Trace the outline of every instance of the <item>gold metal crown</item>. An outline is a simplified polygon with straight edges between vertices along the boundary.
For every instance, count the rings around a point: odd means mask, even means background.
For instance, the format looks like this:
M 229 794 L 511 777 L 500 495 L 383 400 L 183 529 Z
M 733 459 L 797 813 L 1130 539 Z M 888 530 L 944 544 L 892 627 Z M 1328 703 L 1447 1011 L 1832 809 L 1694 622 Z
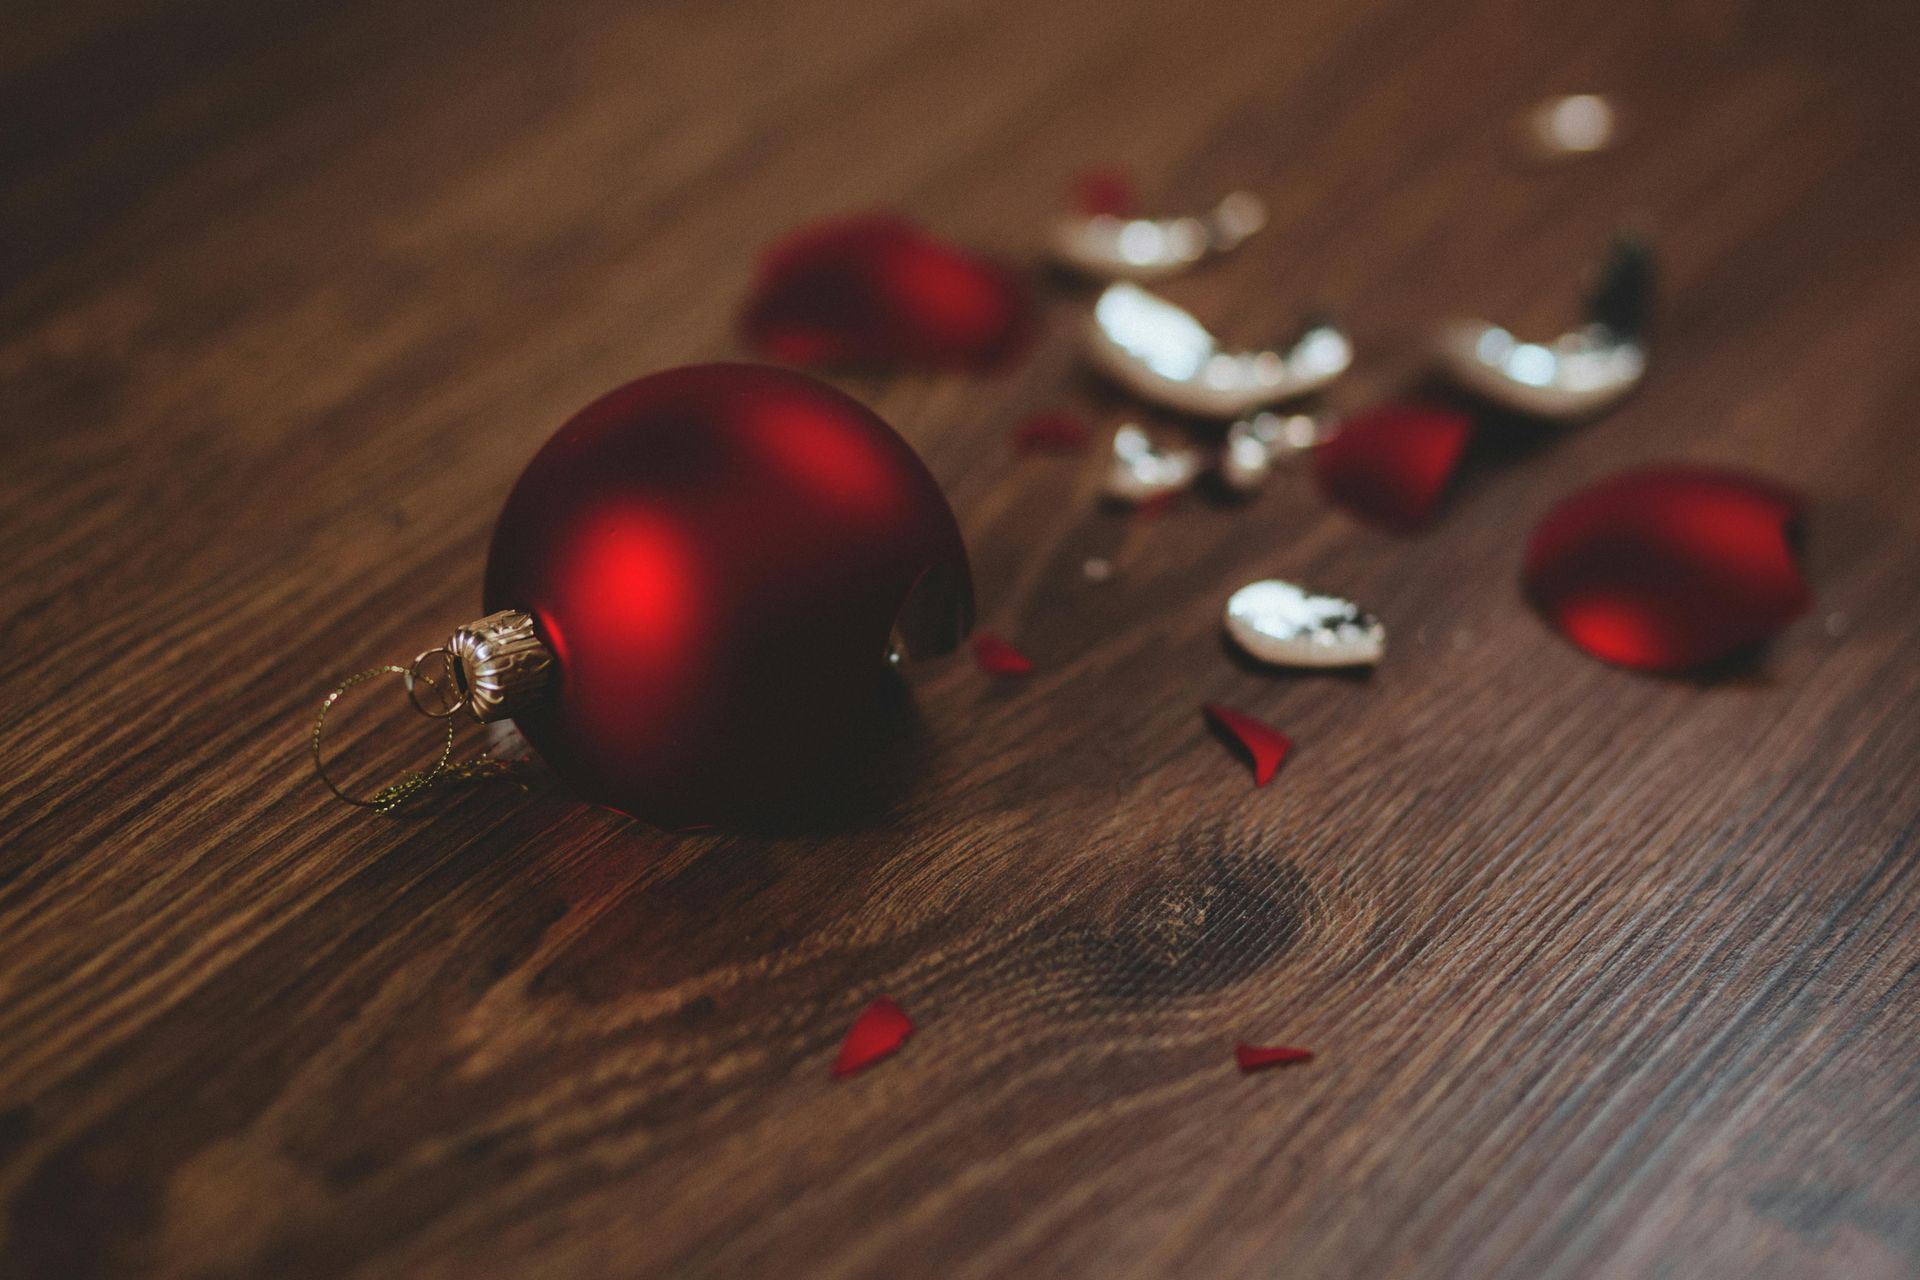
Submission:
M 533 617 L 520 610 L 503 610 L 458 628 L 444 646 L 451 653 L 466 705 L 481 723 L 511 718 L 544 693 L 553 673 L 553 654 L 535 634 Z

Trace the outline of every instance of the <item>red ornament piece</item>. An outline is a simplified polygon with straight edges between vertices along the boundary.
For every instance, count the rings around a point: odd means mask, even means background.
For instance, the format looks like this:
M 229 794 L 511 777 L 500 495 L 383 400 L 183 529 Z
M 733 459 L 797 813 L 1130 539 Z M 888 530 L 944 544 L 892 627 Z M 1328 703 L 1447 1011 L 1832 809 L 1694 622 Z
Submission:
M 882 996 L 867 1007 L 849 1029 L 833 1068 L 836 1079 L 850 1076 L 895 1053 L 914 1032 L 915 1026 L 906 1013 L 890 998 Z
M 1731 470 L 1678 464 L 1626 471 L 1577 493 L 1557 504 L 1535 528 L 1527 549 L 1523 576 L 1529 597 L 1572 643 L 1600 659 L 1639 670 L 1672 671 L 1698 667 L 1752 649 L 1809 609 L 1812 598 L 1795 557 L 1804 508 L 1799 496 L 1762 478 Z
M 1265 1047 L 1242 1042 L 1236 1046 L 1235 1055 L 1238 1066 L 1244 1074 L 1274 1066 L 1310 1061 L 1314 1056 L 1313 1051 L 1301 1048 L 1279 1046 Z
M 525 737 L 562 778 L 589 800 L 672 827 L 711 822 L 771 804 L 804 785 L 801 764 L 826 761 L 876 714 L 891 680 L 885 659 L 891 641 L 915 656 L 956 649 L 971 623 L 971 580 L 959 531 L 941 490 L 907 443 L 853 398 L 799 373 L 764 366 L 707 364 L 660 373 L 623 386 L 583 409 L 547 442 L 516 482 L 495 529 L 485 577 L 485 606 L 529 612 L 558 670 L 546 694 L 514 717 Z
M 1030 306 L 1024 286 L 1011 271 L 933 237 L 911 222 L 894 215 L 876 214 L 819 224 L 794 233 L 764 254 L 744 319 L 745 336 L 759 351 L 778 359 L 809 366 L 898 365 L 938 368 L 983 368 L 1002 362 L 1019 348 L 1030 329 Z
M 972 644 L 973 653 L 978 666 L 988 674 L 1001 677 L 1017 677 L 1031 674 L 1035 667 L 1030 659 L 1005 640 L 993 634 L 982 632 L 974 637 Z
M 1138 207 L 1133 179 L 1125 172 L 1117 169 L 1090 169 L 1079 175 L 1073 185 L 1073 206 L 1079 213 L 1089 216 L 1131 217 Z
M 1249 755 L 1253 763 L 1256 786 L 1264 786 L 1271 779 L 1293 745 L 1288 737 L 1260 721 L 1218 704 L 1207 704 L 1202 709 L 1205 716 L 1213 725 L 1228 736 Z
M 1455 410 L 1412 404 L 1387 404 L 1343 421 L 1336 433 L 1313 449 L 1314 470 L 1326 497 L 1363 520 L 1395 532 L 1414 532 L 1433 522 L 1473 429 L 1470 417 Z
M 1076 415 L 1065 411 L 1049 411 L 1032 415 L 1022 421 L 1014 430 L 1014 445 L 1020 453 L 1075 454 L 1085 452 L 1091 442 L 1091 429 L 1085 421 Z

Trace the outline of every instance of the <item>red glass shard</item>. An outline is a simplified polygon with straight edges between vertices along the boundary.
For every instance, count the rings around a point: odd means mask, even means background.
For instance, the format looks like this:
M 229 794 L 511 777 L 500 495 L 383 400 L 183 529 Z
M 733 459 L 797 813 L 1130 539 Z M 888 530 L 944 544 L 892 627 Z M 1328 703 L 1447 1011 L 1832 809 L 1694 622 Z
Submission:
M 1202 709 L 1205 716 L 1214 726 L 1233 740 L 1252 758 L 1256 786 L 1263 786 L 1271 779 L 1291 748 L 1291 741 L 1283 734 L 1260 721 L 1218 704 L 1207 704 Z
M 837 1079 L 849 1076 L 896 1052 L 916 1028 L 908 1015 L 890 998 L 883 996 L 872 1002 L 860 1015 L 849 1030 L 833 1067 L 833 1074 Z
M 1472 422 L 1468 415 L 1452 409 L 1392 402 L 1342 421 L 1335 433 L 1312 450 L 1315 473 L 1325 496 L 1362 520 L 1395 532 L 1413 532 L 1433 522 L 1471 434 Z
M 1078 213 L 1091 216 L 1131 217 L 1138 207 L 1135 189 L 1131 178 L 1126 172 L 1116 169 L 1091 169 L 1079 174 L 1073 185 L 1073 206 Z
M 1239 1068 L 1244 1072 L 1251 1072 L 1273 1066 L 1310 1061 L 1314 1056 L 1313 1051 L 1302 1048 L 1279 1046 L 1257 1046 L 1242 1042 L 1236 1046 L 1235 1055 Z
M 1527 549 L 1523 576 L 1528 595 L 1553 625 L 1577 646 L 1602 660 L 1642 670 L 1671 671 L 1695 668 L 1751 650 L 1810 608 L 1812 599 L 1795 554 L 1805 506 L 1794 492 L 1750 474 L 1692 464 L 1630 469 L 1560 501 L 1535 528 Z
M 972 640 L 972 650 L 978 666 L 988 674 L 1003 677 L 1015 677 L 1028 675 L 1035 669 L 1032 661 L 1007 641 L 989 632 L 979 632 Z
M 1017 451 L 1027 454 L 1073 454 L 1085 452 L 1091 443 L 1092 435 L 1089 425 L 1077 415 L 1066 411 L 1047 411 L 1030 415 L 1015 427 L 1014 442 Z
M 1007 268 L 940 240 L 903 217 L 874 214 L 817 224 L 794 232 L 764 253 L 742 323 L 748 343 L 770 357 L 807 366 L 906 366 L 949 369 L 979 369 L 1001 363 L 1019 349 L 1031 328 L 1031 308 L 1025 283 Z

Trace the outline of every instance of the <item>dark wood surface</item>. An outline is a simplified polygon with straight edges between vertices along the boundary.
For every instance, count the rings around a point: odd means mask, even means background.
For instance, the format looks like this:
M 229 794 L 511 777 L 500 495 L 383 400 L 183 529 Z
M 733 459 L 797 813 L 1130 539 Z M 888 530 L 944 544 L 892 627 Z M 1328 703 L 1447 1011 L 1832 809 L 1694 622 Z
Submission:
M 0 688 L 0 1275 L 318 1276 L 1881 1277 L 1920 1274 L 1920 667 L 1918 16 L 1912 4 L 1217 2 L 561 3 L 22 2 L 0 16 L 0 541 L 7 661 Z M 974 553 L 984 617 L 1041 666 L 1010 686 L 953 659 L 921 672 L 894 768 L 783 833 L 671 836 L 574 804 L 554 787 L 462 791 L 418 821 L 386 821 L 331 802 L 303 752 L 314 704 L 341 674 L 429 646 L 475 612 L 487 530 L 517 468 L 574 407 L 637 373 L 725 355 L 755 251 L 804 219 L 894 206 L 963 241 L 1028 261 L 1072 174 L 1095 162 L 1129 168 L 1156 207 L 1189 207 L 1244 184 L 1272 201 L 1272 228 L 1172 291 L 1242 342 L 1272 339 L 1314 302 L 1347 318 L 1362 357 L 1331 403 L 1359 407 L 1415 379 L 1431 323 L 1458 311 L 1552 332 L 1615 225 L 1650 227 L 1666 267 L 1656 364 L 1642 395 L 1603 420 L 1471 468 L 1437 530 L 1397 540 L 1331 512 L 1297 474 L 1236 511 L 1195 501 L 1148 522 L 1096 510 L 1096 460 L 1016 460 L 1006 434 L 1028 410 L 1072 406 L 1110 427 L 1126 411 L 1076 369 L 1074 327 L 1087 293 L 1047 280 L 1047 334 L 1004 375 L 840 378 L 917 444 L 951 495 Z M 1515 583 L 1524 533 L 1555 498 L 1616 467 L 1666 457 L 1744 464 L 1806 487 L 1817 607 L 1755 664 L 1707 681 L 1640 677 L 1590 661 L 1544 628 Z M 1372 679 L 1273 677 L 1231 661 L 1217 636 L 1224 594 L 1271 573 L 1340 588 L 1386 617 L 1392 652 Z M 1513 163 L 1507 121 L 1542 93 L 1617 93 L 1630 127 L 1619 151 L 1554 169 Z M 902 1055 L 847 1083 L 827 1070 L 853 1014 L 884 991 L 921 1023 Z M 1300 745 L 1264 792 L 1199 723 L 1209 699 L 1272 719 Z M 419 725 L 367 716 L 345 747 L 384 768 L 428 749 Z M 1237 1037 L 1314 1046 L 1313 1065 L 1242 1078 L 1229 1058 Z

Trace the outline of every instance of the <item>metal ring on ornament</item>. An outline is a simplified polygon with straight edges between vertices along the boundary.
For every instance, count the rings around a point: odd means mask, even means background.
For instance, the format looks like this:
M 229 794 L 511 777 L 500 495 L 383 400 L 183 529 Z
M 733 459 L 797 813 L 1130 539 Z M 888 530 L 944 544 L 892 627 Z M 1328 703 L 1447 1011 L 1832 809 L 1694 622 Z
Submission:
M 456 657 L 447 646 L 439 646 L 424 650 L 417 654 L 406 669 L 408 698 L 417 712 L 431 719 L 449 719 L 469 707 L 469 698 L 462 681 Z M 436 655 L 440 656 L 445 674 L 446 686 L 420 672 L 421 663 Z M 436 711 L 422 704 L 417 696 L 417 686 L 422 683 L 432 686 L 443 708 Z

